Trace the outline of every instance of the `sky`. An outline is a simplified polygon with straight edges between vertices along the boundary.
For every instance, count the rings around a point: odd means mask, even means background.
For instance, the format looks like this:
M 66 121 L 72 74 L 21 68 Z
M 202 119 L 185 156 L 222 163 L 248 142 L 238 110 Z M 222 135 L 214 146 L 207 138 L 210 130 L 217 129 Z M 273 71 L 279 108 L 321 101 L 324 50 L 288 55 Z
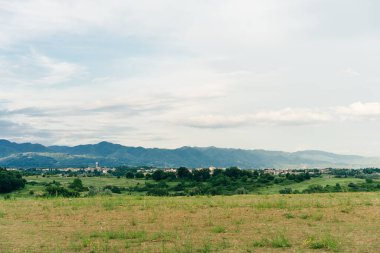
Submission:
M 345 154 L 357 154 L 369 156 L 380 156 L 380 46 L 380 0 L 194 0 L 141 0 L 137 1 L 123 0 L 0 0 L 0 138 L 18 142 L 30 142 L 48 145 L 73 145 L 106 141 L 132 146 L 171 148 L 186 146 L 205 146 L 292 151 L 315 149 Z

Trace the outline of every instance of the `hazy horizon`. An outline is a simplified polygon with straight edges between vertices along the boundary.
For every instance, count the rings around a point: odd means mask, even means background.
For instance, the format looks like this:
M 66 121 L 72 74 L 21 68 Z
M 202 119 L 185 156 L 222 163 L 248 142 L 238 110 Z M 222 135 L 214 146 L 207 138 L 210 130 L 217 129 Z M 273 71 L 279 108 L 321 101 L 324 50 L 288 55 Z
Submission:
M 302 150 L 320 150 L 341 154 L 380 156 L 379 130 L 380 122 L 380 30 L 379 1 L 371 0 L 358 1 L 348 0 L 326 1 L 230 0 L 180 1 L 176 0 L 138 1 L 121 0 L 47 1 L 32 0 L 10 1 L 0 0 L 0 138 L 20 143 L 27 142 L 49 145 L 75 145 L 107 141 L 128 146 L 171 148 L 186 146 L 276 150 L 290 152 Z

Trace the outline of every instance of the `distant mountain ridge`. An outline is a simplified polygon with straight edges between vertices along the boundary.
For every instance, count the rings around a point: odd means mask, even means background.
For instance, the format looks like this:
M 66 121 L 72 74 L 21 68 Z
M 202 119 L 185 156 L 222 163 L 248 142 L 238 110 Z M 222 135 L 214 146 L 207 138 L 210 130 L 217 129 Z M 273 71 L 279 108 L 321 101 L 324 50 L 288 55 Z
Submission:
M 103 141 L 97 144 L 92 144 L 80 145 L 71 147 L 67 146 L 45 146 L 40 144 L 22 143 L 18 144 L 7 140 L 0 140 L 0 166 L 5 167 L 32 168 L 32 167 L 41 168 L 84 167 L 90 166 L 94 166 L 95 162 L 99 162 L 103 166 L 117 166 L 124 165 L 137 166 L 178 167 L 183 166 L 191 168 L 215 166 L 220 167 L 238 166 L 242 168 L 303 168 L 326 167 L 375 167 L 380 165 L 380 159 L 376 158 L 370 158 L 353 155 L 341 155 L 317 150 L 301 151 L 292 153 L 279 151 L 251 150 L 209 147 L 183 147 L 175 149 L 169 149 L 134 147 L 130 147 Z

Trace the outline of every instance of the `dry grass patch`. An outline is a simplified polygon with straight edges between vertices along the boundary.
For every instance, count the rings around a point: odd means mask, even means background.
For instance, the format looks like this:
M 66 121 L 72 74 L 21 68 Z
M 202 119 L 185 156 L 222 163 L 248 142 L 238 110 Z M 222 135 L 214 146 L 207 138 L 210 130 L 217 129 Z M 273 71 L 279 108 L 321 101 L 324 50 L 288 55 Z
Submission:
M 44 199 L 0 200 L 0 229 L 2 236 L 0 243 L 0 252 L 171 252 L 315 252 L 331 251 L 352 252 L 380 252 L 380 243 L 378 239 L 380 223 L 378 216 L 380 212 L 380 193 L 340 193 L 334 194 L 295 195 L 290 197 L 278 195 L 259 195 L 200 197 L 156 197 L 134 196 L 102 197 L 70 199 Z M 350 213 L 340 212 L 349 207 Z M 327 235 L 334 235 L 330 239 Z

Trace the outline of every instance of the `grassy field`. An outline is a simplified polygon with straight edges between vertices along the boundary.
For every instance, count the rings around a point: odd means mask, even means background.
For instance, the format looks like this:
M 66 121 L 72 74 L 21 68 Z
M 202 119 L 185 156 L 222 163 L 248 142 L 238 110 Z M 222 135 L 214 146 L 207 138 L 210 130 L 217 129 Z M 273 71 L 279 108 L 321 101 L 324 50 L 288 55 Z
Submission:
M 335 178 L 329 175 L 324 175 L 323 177 L 319 178 L 314 178 L 298 183 L 296 183 L 284 186 L 280 185 L 273 185 L 259 189 L 258 192 L 266 194 L 270 194 L 279 193 L 279 190 L 288 187 L 292 188 L 293 190 L 297 190 L 301 191 L 307 188 L 311 185 L 320 185 L 324 186 L 329 185 L 333 186 L 337 183 L 341 184 L 342 185 L 346 185 L 351 182 L 354 183 L 361 183 L 365 181 L 364 179 L 349 177 L 351 178 Z M 379 180 L 375 180 L 376 183 Z
M 82 181 L 85 186 L 89 186 L 102 187 L 108 185 L 113 185 L 123 187 L 133 186 L 137 184 L 138 183 L 144 183 L 145 179 L 128 179 L 124 177 L 116 178 L 118 177 L 110 176 L 103 176 L 101 177 L 79 177 Z M 51 176 L 48 177 L 36 176 L 26 176 L 28 177 L 24 177 L 27 181 L 44 182 L 51 182 L 54 180 L 61 183 L 62 185 L 66 186 L 76 178 L 74 177 Z M 148 181 L 150 180 L 145 180 Z
M 150 180 L 138 179 L 128 179 L 124 177 L 119 178 L 111 176 L 109 177 L 102 176 L 104 177 L 79 177 L 82 181 L 84 186 L 88 186 L 103 187 L 109 185 L 124 187 L 134 186 L 138 184 L 144 184 L 146 180 L 146 182 L 154 182 Z M 72 177 L 63 177 L 55 175 L 55 176 L 44 177 L 40 176 L 29 176 L 23 177 L 29 182 L 48 183 L 54 181 L 59 182 L 66 187 L 76 178 Z M 35 192 L 36 195 L 44 193 L 45 186 L 41 185 L 35 185 L 27 184 L 26 187 L 20 190 L 12 192 L 11 195 L 18 198 L 21 197 L 21 198 L 25 197 L 30 198 L 29 191 L 31 190 Z
M 0 252 L 157 252 L 356 252 L 380 252 L 380 193 L 333 193 L 335 194 L 265 195 L 247 195 L 203 197 L 167 197 L 121 196 L 67 199 L 23 198 L 7 200 L 0 199 Z
M 299 183 L 295 183 L 285 186 L 277 184 L 259 188 L 256 193 L 267 194 L 275 194 L 279 193 L 279 190 L 289 186 L 291 189 L 301 191 L 314 184 L 325 186 L 326 185 L 334 185 L 339 182 L 342 185 L 346 185 L 351 182 L 356 183 L 364 182 L 364 179 L 354 178 L 334 178 L 327 175 L 320 178 L 314 178 Z M 80 177 L 84 186 L 88 186 L 103 187 L 107 185 L 112 185 L 122 187 L 127 187 L 134 186 L 138 184 L 151 183 L 156 183 L 155 181 L 142 179 L 128 179 L 124 177 L 119 178 L 112 176 L 108 177 L 105 176 L 101 177 Z M 46 177 L 38 176 L 31 176 L 23 177 L 29 182 L 48 183 L 54 181 L 60 182 L 63 186 L 67 187 L 74 179 L 74 177 L 63 177 L 57 175 Z M 11 195 L 17 198 L 30 198 L 29 191 L 33 190 L 36 195 L 44 193 L 45 186 L 41 185 L 35 185 L 27 184 L 26 187 L 20 190 L 12 192 Z M 168 182 L 169 185 L 174 185 L 178 182 Z M 143 194 L 145 193 L 132 192 L 134 195 Z M 375 180 L 376 183 L 380 183 L 379 180 Z

